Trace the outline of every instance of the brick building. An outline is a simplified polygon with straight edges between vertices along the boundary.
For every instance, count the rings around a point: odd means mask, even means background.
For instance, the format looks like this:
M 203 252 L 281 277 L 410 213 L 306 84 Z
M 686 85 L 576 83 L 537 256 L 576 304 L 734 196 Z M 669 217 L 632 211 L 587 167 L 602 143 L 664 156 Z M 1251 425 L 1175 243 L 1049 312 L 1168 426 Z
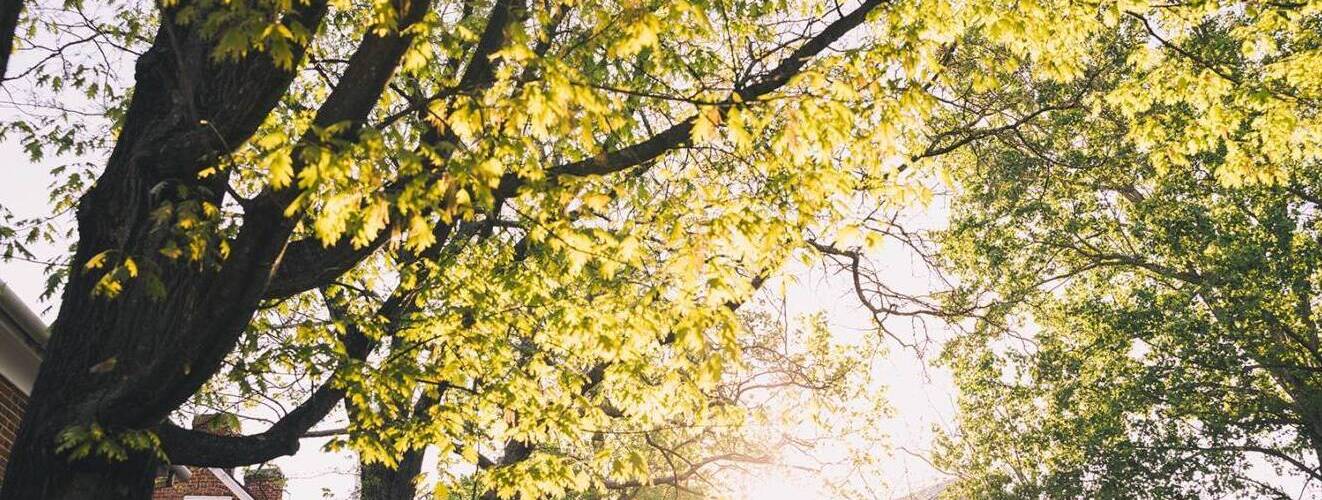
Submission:
M 16 433 L 41 360 L 42 349 L 48 337 L 44 324 L 17 297 L 4 283 L 0 281 L 0 480 L 2 480 Z M 158 480 L 153 500 L 283 500 L 285 479 L 279 470 L 272 467 L 246 471 L 243 483 L 235 475 L 232 469 L 175 466 L 163 471 Z M 222 434 L 233 434 L 239 431 L 237 419 L 200 416 L 194 420 L 194 427 Z
M 158 479 L 152 500 L 283 500 L 284 477 L 275 469 L 261 469 L 245 474 L 246 483 L 242 483 L 232 475 L 232 471 L 216 468 L 204 468 L 186 467 L 187 473 L 174 470 Z M 254 473 L 254 472 L 274 471 L 271 475 Z

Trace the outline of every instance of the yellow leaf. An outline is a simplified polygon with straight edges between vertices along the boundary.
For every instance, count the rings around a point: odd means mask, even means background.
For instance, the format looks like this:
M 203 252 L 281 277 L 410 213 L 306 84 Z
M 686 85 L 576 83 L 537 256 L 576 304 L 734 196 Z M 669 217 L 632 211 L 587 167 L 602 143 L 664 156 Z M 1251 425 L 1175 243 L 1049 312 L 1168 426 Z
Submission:
M 84 270 L 89 270 L 96 269 L 104 265 L 106 259 L 111 251 L 107 250 L 97 254 L 90 258 L 84 266 Z
M 290 185 L 292 181 L 294 173 L 292 159 L 289 150 L 285 147 L 267 154 L 263 161 L 263 165 L 267 171 L 270 185 L 277 189 L 281 189 Z
M 860 234 L 860 230 L 858 226 L 852 224 L 845 226 L 839 230 L 836 236 L 836 243 L 843 246 L 852 246 L 858 242 Z
M 436 240 L 431 224 L 420 214 L 414 214 L 410 219 L 408 238 L 405 245 L 410 249 L 415 251 L 419 251 L 431 246 Z
M 478 452 L 474 447 L 470 446 L 465 446 L 462 451 L 461 454 L 465 461 L 475 464 L 478 462 Z
M 885 238 L 880 233 L 874 232 L 869 232 L 864 237 L 864 246 L 868 252 L 875 252 L 881 248 Z
M 716 136 L 716 130 L 720 123 L 721 119 L 720 113 L 718 109 L 714 107 L 705 107 L 700 109 L 699 113 L 695 118 L 691 136 L 693 143 L 697 144 L 706 142 L 712 139 Z
M 752 144 L 752 138 L 747 128 L 743 113 L 737 108 L 732 108 L 728 114 L 727 126 L 730 141 L 738 148 L 742 150 L 748 149 Z
M 275 131 L 263 135 L 258 141 L 258 146 L 265 150 L 273 150 L 287 144 L 289 139 L 287 137 L 283 132 Z
M 481 176 L 488 179 L 494 178 L 497 179 L 504 173 L 504 166 L 498 161 L 494 159 L 486 159 L 478 164 L 475 171 Z
M 471 198 L 469 194 L 466 189 L 461 188 L 455 192 L 454 201 L 454 206 L 459 207 L 465 207 L 471 204 Z
M 611 199 L 608 195 L 597 193 L 593 193 L 584 196 L 582 201 L 584 206 L 595 212 L 601 212 L 610 203 Z

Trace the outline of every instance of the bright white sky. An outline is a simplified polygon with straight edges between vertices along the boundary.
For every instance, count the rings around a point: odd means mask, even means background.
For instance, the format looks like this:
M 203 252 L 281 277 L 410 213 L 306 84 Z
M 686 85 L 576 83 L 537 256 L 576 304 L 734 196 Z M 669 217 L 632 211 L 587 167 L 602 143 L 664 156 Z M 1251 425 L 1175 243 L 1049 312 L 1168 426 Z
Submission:
M 926 367 L 912 353 L 891 344 L 891 353 L 877 365 L 877 377 L 888 386 L 886 396 L 895 410 L 883 429 L 890 437 L 891 449 L 875 449 L 875 458 L 884 464 L 882 477 L 872 478 L 869 485 L 879 498 L 897 498 L 932 485 L 944 477 L 912 454 L 923 455 L 928 450 L 934 425 L 949 429 L 953 424 L 954 392 L 947 372 Z M 330 454 L 319 449 L 326 439 L 304 440 L 301 453 L 274 461 L 289 476 L 288 499 L 349 498 L 354 488 L 355 461 L 349 453 Z M 847 282 L 816 269 L 796 272 L 798 282 L 786 289 L 789 316 L 824 311 L 836 335 L 851 337 L 868 330 L 870 321 L 858 305 Z M 34 165 L 13 141 L 0 143 L 0 160 L 5 167 L 0 172 L 0 204 L 21 218 L 51 215 L 47 192 L 52 180 L 49 169 L 73 158 L 51 159 Z M 16 260 L 0 263 L 0 276 L 47 322 L 56 317 L 58 303 L 39 301 L 45 281 L 42 264 Z M 789 474 L 752 478 L 740 494 L 746 498 L 804 498 L 818 495 L 811 480 Z M 895 245 L 884 248 L 876 260 L 886 263 L 889 285 L 902 290 L 920 292 L 930 287 L 921 267 Z M 58 244 L 35 247 L 41 260 L 63 257 L 67 241 Z M 915 222 L 929 225 L 941 222 L 941 210 L 935 208 Z M 0 106 L 0 114 L 13 111 Z M 73 224 L 67 214 L 64 222 Z M 338 425 L 322 424 L 326 429 Z

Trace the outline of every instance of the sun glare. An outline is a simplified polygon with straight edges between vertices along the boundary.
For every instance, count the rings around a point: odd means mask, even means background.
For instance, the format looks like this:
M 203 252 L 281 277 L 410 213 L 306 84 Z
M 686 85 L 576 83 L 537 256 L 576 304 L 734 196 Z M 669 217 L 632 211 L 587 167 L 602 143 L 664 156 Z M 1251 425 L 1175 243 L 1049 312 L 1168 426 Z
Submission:
M 791 474 L 778 475 L 774 473 L 769 473 L 750 476 L 744 488 L 735 498 L 747 500 L 790 500 L 826 498 L 808 479 Z

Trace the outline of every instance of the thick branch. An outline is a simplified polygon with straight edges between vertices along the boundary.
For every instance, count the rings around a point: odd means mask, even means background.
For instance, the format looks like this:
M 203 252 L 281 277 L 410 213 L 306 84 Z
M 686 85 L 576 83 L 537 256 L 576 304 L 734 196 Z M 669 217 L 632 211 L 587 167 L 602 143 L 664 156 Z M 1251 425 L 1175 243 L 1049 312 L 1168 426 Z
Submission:
M 244 436 L 222 436 L 196 430 L 182 429 L 169 421 L 157 427 L 156 432 L 166 455 L 174 464 L 215 467 L 232 467 L 264 462 L 282 456 L 294 454 L 299 448 L 299 438 L 308 437 L 308 430 L 325 418 L 344 397 L 344 389 L 337 387 L 332 376 L 315 390 L 309 398 L 262 433 Z M 364 361 L 377 344 L 352 322 L 345 322 L 345 332 L 342 339 L 349 360 Z M 327 305 L 333 317 L 343 318 L 344 311 L 327 299 Z M 395 307 L 402 301 L 397 294 L 382 307 L 382 312 L 389 314 L 388 307 Z
M 304 402 L 263 433 L 247 436 L 220 436 L 180 428 L 168 422 L 157 429 L 167 456 L 176 464 L 203 466 L 229 467 L 257 463 L 297 452 L 300 438 L 339 434 L 344 430 L 313 432 L 308 431 L 328 415 L 346 394 L 345 390 L 336 386 L 333 379 L 328 379 Z M 392 335 L 397 331 L 403 319 L 418 309 L 417 293 L 426 287 L 424 278 L 419 285 L 410 288 L 398 287 L 377 310 L 375 316 L 386 319 L 388 332 Z M 342 339 L 347 357 L 352 360 L 364 361 L 380 343 L 366 335 L 349 317 L 342 307 L 329 300 L 325 303 L 333 318 L 344 325 L 346 331 Z M 414 410 L 414 415 L 420 415 L 437 401 L 423 395 Z M 440 244 L 428 250 L 439 252 Z M 425 257 L 435 258 L 434 254 Z
M 382 244 L 384 239 L 361 248 L 354 248 L 345 241 L 324 249 L 314 240 L 291 243 L 290 261 L 284 264 L 271 284 L 268 298 L 278 298 L 288 296 L 326 284 L 340 274 L 350 269 Z M 623 170 L 655 160 L 666 153 L 688 143 L 697 117 L 691 117 L 639 143 L 591 158 L 556 166 L 549 169 L 549 177 L 603 175 Z M 811 59 L 865 20 L 884 0 L 870 0 L 863 3 L 854 11 L 834 21 L 756 82 L 735 92 L 739 101 L 752 101 L 771 93 L 788 83 Z M 494 5 L 488 23 L 460 82 L 460 88 L 466 90 L 479 89 L 490 85 L 495 78 L 491 56 L 507 43 L 506 34 L 510 24 L 521 19 L 526 9 L 522 1 L 504 0 Z M 496 199 L 511 198 L 526 181 L 515 174 L 506 174 L 494 192 Z M 422 142 L 429 145 L 455 140 L 432 127 L 423 133 Z M 733 95 L 726 107 L 736 102 Z
M 507 44 L 507 30 L 514 22 L 521 22 L 526 14 L 526 6 L 524 0 L 498 0 L 493 7 L 484 31 L 480 38 L 459 85 L 460 89 L 475 89 L 489 86 L 495 78 L 492 56 Z
M 282 299 L 327 285 L 362 261 L 386 243 L 389 238 L 389 231 L 383 230 L 372 242 L 360 247 L 353 244 L 349 238 L 344 238 L 327 248 L 316 238 L 310 237 L 289 242 L 280 265 L 265 292 L 265 299 Z
M 218 276 L 217 284 L 206 297 L 207 302 L 219 306 L 205 311 L 197 321 L 199 338 L 194 345 L 199 354 L 192 369 L 184 375 L 187 382 L 163 391 L 158 397 L 184 401 L 213 373 L 247 326 L 279 263 L 296 221 L 284 215 L 300 192 L 295 186 L 281 189 L 268 189 L 256 198 L 244 216 L 244 223 L 233 245 L 233 251 Z M 430 2 L 401 0 L 399 8 L 404 11 L 397 30 L 382 34 L 371 32 L 364 37 L 337 85 L 317 112 L 313 124 L 317 129 L 347 123 L 350 131 L 365 122 L 412 40 L 403 30 L 422 19 L 428 10 Z M 157 361 L 156 370 L 147 371 L 144 383 L 162 375 L 158 370 L 177 370 L 177 360 L 162 360 Z M 310 130 L 301 140 L 300 144 L 314 144 L 320 141 L 316 133 Z M 301 157 L 295 166 L 296 173 L 305 166 Z
M 748 102 L 757 100 L 780 89 L 802 70 L 807 63 L 851 30 L 864 22 L 869 14 L 888 0 L 867 0 L 852 12 L 839 18 L 797 49 L 772 70 L 750 85 L 739 89 L 721 107 L 722 113 L 736 102 Z M 670 151 L 688 144 L 698 116 L 694 115 L 637 144 L 590 158 L 552 167 L 548 171 L 548 177 L 602 175 L 617 172 L 655 160 Z M 512 173 L 504 175 L 496 192 L 499 197 L 510 197 L 527 181 Z
M 213 467 L 232 467 L 249 465 L 296 453 L 299 448 L 299 439 L 312 427 L 328 415 L 343 397 L 344 392 L 328 382 L 315 391 L 310 398 L 266 431 L 258 434 L 245 436 L 222 436 L 196 430 L 185 429 L 168 422 L 154 429 L 167 456 L 173 464 Z
M 284 259 L 266 292 L 266 298 L 275 299 L 283 298 L 330 284 L 336 278 L 349 270 L 378 249 L 387 241 L 391 230 L 387 227 L 369 244 L 357 248 L 347 237 L 326 248 L 315 238 L 307 238 L 290 243 Z M 526 13 L 526 6 L 523 0 L 501 0 L 493 6 L 486 28 L 481 36 L 458 87 L 464 93 L 489 87 L 495 81 L 493 55 L 507 44 L 507 33 L 510 25 L 521 21 Z M 454 143 L 459 140 L 448 130 L 443 132 L 434 127 L 427 127 L 420 139 L 421 144 L 431 147 L 447 142 Z M 451 229 L 447 223 L 436 229 L 438 242 L 445 241 L 439 234 L 448 234 Z M 440 165 L 431 164 L 427 170 L 433 172 L 443 171 Z

